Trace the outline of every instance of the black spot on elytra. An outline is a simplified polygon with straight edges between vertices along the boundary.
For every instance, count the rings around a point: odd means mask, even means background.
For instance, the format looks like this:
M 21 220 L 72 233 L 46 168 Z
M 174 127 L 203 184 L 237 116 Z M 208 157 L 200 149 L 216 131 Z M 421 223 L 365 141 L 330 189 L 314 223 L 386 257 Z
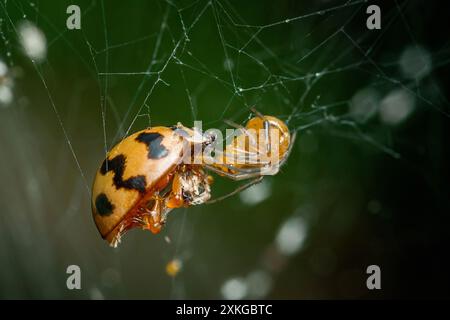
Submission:
M 148 153 L 147 157 L 150 159 L 159 159 L 163 158 L 167 156 L 169 152 L 168 151 L 161 143 L 163 139 L 163 137 L 161 134 L 152 132 L 148 133 L 146 132 L 142 132 L 135 140 L 146 144 L 147 145 Z
M 95 201 L 95 206 L 98 214 L 102 216 L 106 216 L 110 215 L 113 211 L 114 210 L 114 206 L 109 200 L 107 196 L 103 193 L 102 193 L 97 196 L 97 197 Z
M 110 160 L 106 158 L 100 169 L 100 173 L 103 175 L 110 171 L 114 172 L 113 182 L 117 189 L 123 188 L 128 189 L 134 189 L 140 192 L 145 192 L 146 182 L 145 176 L 141 175 L 133 177 L 123 180 L 123 174 L 124 172 L 126 159 L 124 155 L 119 155 Z

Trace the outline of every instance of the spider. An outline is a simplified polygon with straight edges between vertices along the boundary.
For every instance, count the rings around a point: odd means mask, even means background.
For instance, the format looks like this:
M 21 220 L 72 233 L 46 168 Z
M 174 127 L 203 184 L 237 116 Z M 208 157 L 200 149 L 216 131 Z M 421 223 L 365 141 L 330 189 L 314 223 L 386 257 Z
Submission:
M 167 215 L 172 209 L 221 201 L 259 182 L 267 175 L 274 175 L 287 160 L 295 140 L 295 132 L 291 134 L 285 123 L 278 118 L 263 115 L 252 107 L 253 116 L 244 127 L 229 121 L 225 121 L 239 131 L 226 147 L 225 152 L 220 151 L 213 157 L 205 157 L 205 153 L 218 143 L 217 135 L 207 134 L 199 138 L 194 130 L 179 123 L 172 127 L 152 127 L 135 133 L 127 137 L 117 144 L 107 155 L 95 177 L 92 192 L 92 208 L 94 220 L 102 237 L 114 247 L 118 244 L 122 235 L 131 228 L 140 227 L 158 234 L 167 220 Z M 228 194 L 211 200 L 211 185 L 213 181 L 210 171 L 236 181 L 249 180 Z

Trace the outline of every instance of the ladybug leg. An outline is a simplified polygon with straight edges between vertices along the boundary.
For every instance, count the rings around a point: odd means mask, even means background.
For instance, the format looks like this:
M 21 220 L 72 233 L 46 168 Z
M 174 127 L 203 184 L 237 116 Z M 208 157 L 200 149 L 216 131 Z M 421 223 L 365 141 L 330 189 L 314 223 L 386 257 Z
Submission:
M 184 206 L 183 194 L 182 185 L 180 175 L 176 173 L 173 179 L 172 185 L 172 189 L 165 202 L 165 204 L 169 209 L 178 208 Z
M 165 223 L 165 215 L 167 212 L 165 205 L 165 198 L 161 197 L 159 194 L 155 194 L 152 198 L 153 205 L 147 209 L 146 213 L 143 217 L 143 229 L 149 230 L 155 234 L 160 233 L 161 229 Z

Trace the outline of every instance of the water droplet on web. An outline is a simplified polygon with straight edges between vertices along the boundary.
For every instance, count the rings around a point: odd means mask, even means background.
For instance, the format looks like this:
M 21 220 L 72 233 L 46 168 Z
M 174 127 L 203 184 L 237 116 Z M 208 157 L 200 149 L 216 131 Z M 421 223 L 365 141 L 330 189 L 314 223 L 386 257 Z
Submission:
M 350 108 L 349 112 L 352 118 L 359 122 L 365 122 L 376 113 L 379 100 L 378 92 L 374 89 L 369 87 L 370 88 L 364 88 L 356 92 L 349 102 L 349 106 Z
M 0 61 L 0 106 L 5 107 L 6 107 L 12 103 L 13 99 L 13 93 L 12 88 L 14 85 L 12 78 L 8 76 L 9 69 L 7 65 L 1 60 Z
M 407 91 L 403 89 L 397 89 L 392 91 L 382 100 L 380 104 L 379 111 L 380 119 L 386 124 L 390 125 L 394 125 L 398 124 L 406 119 L 410 115 L 414 108 L 415 103 L 415 99 L 413 95 Z
M 270 196 L 271 192 L 271 186 L 269 181 L 267 180 L 263 180 L 262 182 L 247 189 L 239 194 L 241 200 L 244 204 L 249 205 L 255 205 L 265 200 Z
M 234 69 L 234 64 L 233 60 L 232 60 L 228 58 L 229 59 L 225 59 L 223 64 L 224 68 L 226 71 L 230 71 Z
M 431 71 L 432 67 L 432 63 L 430 53 L 423 48 L 419 46 L 412 46 L 406 48 L 402 53 L 399 62 L 400 67 L 402 72 L 404 76 L 410 79 L 414 79 L 419 80 L 423 78 L 428 75 Z
M 276 244 L 278 249 L 282 254 L 287 255 L 292 255 L 299 251 L 302 247 L 306 238 L 307 226 L 303 218 L 297 216 L 288 219 L 284 222 L 279 231 L 276 238 Z
M 331 122 L 335 122 L 339 119 L 334 115 L 328 115 L 330 114 L 326 115 L 326 119 Z
M 269 273 L 265 271 L 261 270 L 255 270 L 250 273 L 246 278 L 246 282 L 248 290 L 247 296 L 251 299 L 256 299 L 265 297 L 269 292 L 272 286 L 272 279 Z
M 7 66 L 4 62 L 0 60 L 0 77 L 5 77 L 8 71 L 8 67 Z
M 0 106 L 7 106 L 12 102 L 13 98 L 13 94 L 11 88 L 10 88 L 7 86 L 2 85 L 1 87 L 0 85 Z
M 233 278 L 228 280 L 222 285 L 221 289 L 221 293 L 224 299 L 231 300 L 239 300 L 244 298 L 247 294 L 247 290 L 248 290 L 246 282 L 241 278 Z
M 21 43 L 23 49 L 28 57 L 31 59 L 39 62 L 45 59 L 47 51 L 47 43 L 46 38 L 43 32 L 35 25 L 29 21 L 22 21 L 18 27 L 19 39 Z

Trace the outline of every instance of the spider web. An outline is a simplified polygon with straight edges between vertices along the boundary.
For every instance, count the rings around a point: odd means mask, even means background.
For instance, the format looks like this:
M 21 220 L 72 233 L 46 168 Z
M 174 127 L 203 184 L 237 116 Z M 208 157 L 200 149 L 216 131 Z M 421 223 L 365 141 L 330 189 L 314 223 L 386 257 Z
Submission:
M 357 150 L 363 155 L 390 157 L 408 162 L 396 147 L 395 131 L 422 109 L 448 118 L 448 100 L 432 75 L 435 70 L 449 66 L 449 42 L 432 51 L 423 48 L 409 20 L 410 1 L 396 1 L 383 12 L 382 30 L 370 31 L 366 29 L 367 1 L 312 1 L 306 5 L 293 2 L 244 5 L 229 1 L 163 1 L 132 8 L 118 2 L 99 1 L 80 3 L 82 27 L 78 32 L 65 28 L 65 3 L 2 1 L 0 31 L 2 42 L 2 59 L 14 84 L 14 100 L 3 111 L 2 143 L 12 156 L 6 166 L 23 172 L 13 173 L 2 168 L 2 179 L 14 179 L 18 182 L 1 196 L 7 207 L 2 228 L 5 266 L 0 277 L 14 290 L 1 292 L 4 297 L 75 297 L 65 287 L 65 267 L 73 262 L 83 269 L 83 289 L 77 295 L 90 298 L 138 297 L 163 298 L 220 297 L 229 298 L 308 297 L 308 292 L 292 291 L 283 276 L 289 270 L 302 265 L 297 260 L 313 237 L 321 205 L 322 186 L 300 169 L 302 164 L 309 166 L 323 140 L 329 152 L 339 153 Z M 154 239 L 144 232 L 130 232 L 119 249 L 112 250 L 99 240 L 89 214 L 91 180 L 98 165 L 109 149 L 124 137 L 147 126 L 170 125 L 179 122 L 192 127 L 194 120 L 202 120 L 204 130 L 215 127 L 224 130 L 228 119 L 243 125 L 252 116 L 250 107 L 283 120 L 299 136 L 291 159 L 281 173 L 223 203 L 195 208 L 181 209 L 171 215 L 163 235 Z M 25 19 L 43 30 L 46 37 L 47 57 L 41 61 L 27 57 L 20 45 L 21 25 Z M 311 256 L 311 265 L 320 273 L 333 272 L 324 270 L 326 264 L 336 264 L 336 253 L 324 246 Z M 213 196 L 219 196 L 236 188 L 234 184 L 217 177 Z M 165 266 L 172 261 L 180 262 L 181 270 L 171 279 L 165 272 Z M 279 200 L 292 188 L 290 205 L 272 203 L 265 207 L 272 197 Z M 394 30 L 402 30 L 401 45 L 386 40 Z M 21 286 L 16 266 L 20 266 L 27 279 Z M 28 265 L 28 255 L 37 255 L 39 259 Z M 380 204 L 375 200 L 368 204 L 375 212 Z M 246 231 L 254 225 L 256 234 L 250 233 L 246 244 Z M 330 147 L 336 142 L 345 144 L 348 148 Z M 17 194 L 23 194 L 27 201 L 21 201 Z M 277 286 L 287 286 L 286 293 Z

